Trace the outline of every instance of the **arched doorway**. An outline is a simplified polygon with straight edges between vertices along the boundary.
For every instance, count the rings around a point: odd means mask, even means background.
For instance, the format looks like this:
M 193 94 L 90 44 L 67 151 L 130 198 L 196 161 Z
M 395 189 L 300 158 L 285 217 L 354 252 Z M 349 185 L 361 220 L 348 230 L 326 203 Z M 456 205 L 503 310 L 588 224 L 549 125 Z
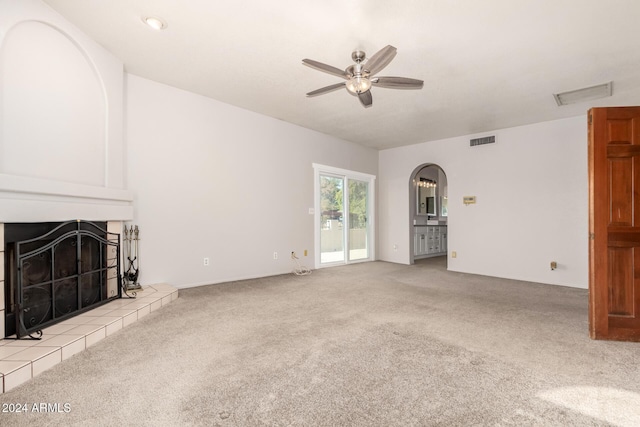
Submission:
M 410 226 L 410 263 L 414 264 L 416 260 L 430 258 L 447 256 L 448 230 L 448 184 L 445 172 L 438 164 L 426 163 L 415 168 L 409 180 Z

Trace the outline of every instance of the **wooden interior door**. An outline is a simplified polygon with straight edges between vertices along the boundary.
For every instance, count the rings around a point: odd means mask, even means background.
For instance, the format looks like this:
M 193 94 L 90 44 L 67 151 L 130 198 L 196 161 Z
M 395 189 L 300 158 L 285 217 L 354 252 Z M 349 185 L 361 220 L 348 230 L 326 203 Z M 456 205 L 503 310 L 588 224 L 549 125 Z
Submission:
M 594 108 L 589 111 L 589 228 L 590 235 L 589 256 L 589 325 L 591 338 L 615 340 L 640 341 L 640 107 L 616 107 L 612 108 Z

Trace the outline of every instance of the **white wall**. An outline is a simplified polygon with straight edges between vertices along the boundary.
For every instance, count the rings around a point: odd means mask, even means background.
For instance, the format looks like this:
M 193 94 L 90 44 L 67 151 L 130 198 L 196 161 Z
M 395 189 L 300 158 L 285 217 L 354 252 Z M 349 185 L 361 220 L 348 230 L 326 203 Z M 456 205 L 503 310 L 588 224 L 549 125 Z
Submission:
M 131 199 L 135 196 L 135 222 L 141 226 L 141 279 L 144 284 L 165 281 L 180 287 L 289 272 L 292 266 L 288 253 L 310 251 L 304 263 L 312 266 L 314 223 L 307 210 L 313 206 L 313 162 L 378 175 L 378 256 L 384 260 L 408 264 L 410 244 L 409 182 L 414 168 L 425 163 L 439 164 L 447 174 L 449 197 L 449 248 L 459 254 L 448 262 L 451 270 L 587 288 L 587 193 L 586 124 L 582 117 L 495 131 L 497 144 L 469 148 L 469 136 L 386 150 L 379 153 L 318 133 L 130 75 L 125 77 L 125 146 L 122 139 L 122 63 L 38 0 L 0 0 L 0 222 L 57 221 L 76 218 L 109 220 L 132 219 Z M 69 174 L 69 160 L 86 160 L 85 166 Z M 478 205 L 464 207 L 463 195 L 477 195 Z M 85 126 L 74 119 L 84 113 L 94 126 Z M 552 272 L 548 262 L 557 260 L 559 268 Z M 203 256 L 212 259 L 209 268 L 202 265 Z M 70 111 L 55 107 L 63 105 L 75 107 Z M 273 261 L 273 251 L 279 252 L 279 260 Z
M 587 129 L 586 116 L 499 130 L 492 132 L 424 143 L 381 151 L 379 157 L 379 230 L 378 253 L 381 260 L 409 264 L 410 237 L 409 184 L 412 172 L 423 163 L 435 163 L 442 167 L 447 176 L 449 203 L 449 251 L 448 270 L 552 284 L 588 288 L 588 220 Z M 496 144 L 469 147 L 469 138 L 496 135 Z M 477 196 L 477 204 L 466 206 L 462 203 L 463 196 Z M 549 263 L 557 260 L 558 270 L 550 271 Z M 457 258 L 451 258 L 451 251 L 457 251 Z
M 116 220 L 129 219 L 132 212 L 130 194 L 124 189 L 123 106 L 123 63 L 42 2 L 35 0 L 0 0 L 0 222 L 62 221 L 72 219 Z
M 378 152 L 306 129 L 132 75 L 125 75 L 125 139 L 128 151 L 127 186 L 135 195 L 135 223 L 140 226 L 140 271 L 142 284 L 165 282 L 181 287 L 291 272 L 294 265 L 290 258 L 290 251 L 296 251 L 303 263 L 312 268 L 314 256 L 314 222 L 309 210 L 314 204 L 312 162 L 377 175 Z M 210 257 L 210 267 L 203 266 L 203 257 Z M 273 252 L 279 252 L 279 260 L 273 260 Z M 300 256 L 306 248 L 309 252 L 307 257 Z

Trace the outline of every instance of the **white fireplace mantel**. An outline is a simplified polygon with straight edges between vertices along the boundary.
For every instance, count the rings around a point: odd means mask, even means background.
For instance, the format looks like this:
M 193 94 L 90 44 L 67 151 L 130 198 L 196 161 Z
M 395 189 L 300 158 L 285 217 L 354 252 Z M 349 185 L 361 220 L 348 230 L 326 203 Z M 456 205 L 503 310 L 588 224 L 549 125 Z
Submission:
M 131 191 L 126 190 L 86 185 L 4 174 L 0 174 L 0 223 L 17 222 L 38 222 L 65 221 L 71 219 L 125 221 L 133 219 L 133 195 Z

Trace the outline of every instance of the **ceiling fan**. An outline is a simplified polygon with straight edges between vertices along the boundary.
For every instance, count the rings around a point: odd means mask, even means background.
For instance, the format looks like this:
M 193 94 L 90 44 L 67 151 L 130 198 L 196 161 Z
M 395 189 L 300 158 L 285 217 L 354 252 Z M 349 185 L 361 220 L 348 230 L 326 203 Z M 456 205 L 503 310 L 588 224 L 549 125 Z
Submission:
M 358 97 L 364 108 L 372 106 L 372 95 L 370 90 L 372 86 L 396 89 L 421 89 L 424 81 L 402 77 L 373 77 L 391 62 L 397 53 L 397 49 L 389 44 L 366 61 L 365 52 L 357 50 L 353 52 L 351 56 L 355 64 L 347 67 L 344 71 L 332 66 L 309 59 L 302 59 L 303 64 L 313 68 L 342 78 L 347 81 L 335 84 L 307 93 L 306 97 L 313 97 L 334 91 L 345 87 L 349 93 Z

